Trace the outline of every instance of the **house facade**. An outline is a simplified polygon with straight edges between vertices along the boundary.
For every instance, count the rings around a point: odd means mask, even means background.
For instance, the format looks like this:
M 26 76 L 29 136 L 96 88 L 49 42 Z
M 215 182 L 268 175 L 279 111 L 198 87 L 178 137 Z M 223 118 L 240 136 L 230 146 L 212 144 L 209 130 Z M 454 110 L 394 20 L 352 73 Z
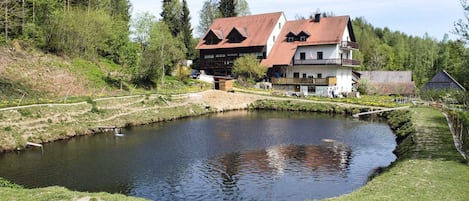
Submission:
M 230 75 L 234 61 L 239 57 L 251 54 L 256 55 L 259 60 L 265 59 L 270 53 L 274 44 L 286 21 L 286 17 L 282 12 L 271 13 L 246 16 L 216 19 L 201 39 L 196 47 L 200 51 L 199 64 L 199 69 L 203 70 L 209 74 L 220 75 Z
M 318 14 L 314 19 L 287 21 L 283 13 L 271 13 L 267 14 L 230 18 L 217 19 L 212 25 L 205 36 L 200 40 L 197 47 L 200 51 L 200 68 L 209 72 L 230 74 L 234 59 L 247 54 L 257 55 L 263 66 L 269 68 L 267 76 L 275 89 L 280 90 L 293 91 L 308 95 L 330 96 L 334 94 L 352 92 L 352 68 L 359 66 L 359 62 L 353 59 L 353 52 L 359 49 L 356 42 L 349 16 L 329 17 L 322 17 Z M 237 36 L 242 40 L 233 40 Z
M 269 72 L 270 79 L 275 89 L 299 92 L 305 95 L 310 95 L 329 96 L 352 91 L 352 72 L 353 68 L 359 66 L 359 62 L 353 59 L 353 52 L 358 50 L 358 45 L 355 40 L 351 22 L 349 16 L 329 17 L 322 18 L 319 14 L 312 19 L 289 21 L 284 26 L 280 35 L 281 37 L 267 58 L 262 61 L 262 65 L 270 67 Z

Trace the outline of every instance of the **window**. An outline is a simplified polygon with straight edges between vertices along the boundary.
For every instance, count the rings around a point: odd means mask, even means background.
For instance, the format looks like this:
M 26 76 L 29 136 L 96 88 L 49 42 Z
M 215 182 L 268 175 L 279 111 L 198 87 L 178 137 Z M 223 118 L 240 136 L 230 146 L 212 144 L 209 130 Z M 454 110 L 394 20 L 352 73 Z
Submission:
M 300 41 L 306 41 L 306 36 L 300 36 Z
M 294 72 L 293 77 L 295 78 L 299 78 L 299 72 Z
M 317 76 L 317 78 L 321 79 L 322 77 L 322 73 L 318 73 Z
M 221 58 L 227 56 L 224 54 L 216 54 L 215 57 L 217 58 Z
M 303 73 L 302 76 L 302 78 L 307 78 L 307 74 L 305 73 Z
M 287 42 L 293 42 L 294 41 L 294 37 L 291 37 L 291 36 L 287 38 Z
M 306 55 L 305 52 L 300 52 L 300 60 L 305 60 L 306 59 Z
M 212 55 L 208 54 L 210 55 L 206 55 L 205 54 L 204 59 L 213 59 L 214 57 L 214 55 Z
M 323 58 L 323 52 L 317 52 L 317 58 L 318 60 L 322 60 Z
M 281 27 L 281 23 L 279 23 L 279 29 L 281 29 L 282 25 Z
M 273 36 L 273 42 L 275 42 L 276 36 Z
M 236 53 L 230 53 L 226 55 L 229 57 L 236 57 L 239 55 Z

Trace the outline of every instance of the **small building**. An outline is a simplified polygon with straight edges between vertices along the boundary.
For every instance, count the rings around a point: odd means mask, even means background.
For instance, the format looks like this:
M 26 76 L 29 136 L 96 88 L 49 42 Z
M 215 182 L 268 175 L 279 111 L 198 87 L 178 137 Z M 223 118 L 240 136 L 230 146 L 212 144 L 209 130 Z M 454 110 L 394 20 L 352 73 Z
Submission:
M 231 91 L 233 88 L 233 78 L 229 77 L 219 76 L 214 76 L 214 86 L 216 90 L 229 91 Z
M 368 94 L 387 95 L 414 95 L 416 87 L 415 83 L 412 78 L 412 71 L 356 71 L 355 73 L 359 76 L 359 80 L 366 80 L 368 83 Z
M 457 90 L 466 91 L 466 89 L 444 70 L 441 70 L 428 82 L 425 84 L 422 90 L 426 90 L 445 89 L 450 89 Z

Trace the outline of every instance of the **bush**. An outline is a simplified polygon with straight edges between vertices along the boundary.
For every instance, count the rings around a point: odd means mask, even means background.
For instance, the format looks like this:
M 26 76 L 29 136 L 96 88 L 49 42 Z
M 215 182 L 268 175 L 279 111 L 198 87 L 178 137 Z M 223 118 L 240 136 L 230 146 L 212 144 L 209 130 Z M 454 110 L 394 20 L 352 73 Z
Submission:
M 4 179 L 0 177 L 0 187 L 5 188 L 9 188 L 20 189 L 24 188 L 22 186 L 17 184 L 11 183 L 11 182 Z

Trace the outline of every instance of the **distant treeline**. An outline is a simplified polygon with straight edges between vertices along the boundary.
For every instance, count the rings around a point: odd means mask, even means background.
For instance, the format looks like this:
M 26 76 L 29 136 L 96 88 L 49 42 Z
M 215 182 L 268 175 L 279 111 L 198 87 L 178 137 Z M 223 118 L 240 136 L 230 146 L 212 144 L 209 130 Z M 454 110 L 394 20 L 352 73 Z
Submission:
M 398 31 L 392 31 L 387 28 L 375 28 L 363 18 L 357 18 L 353 20 L 353 27 L 356 38 L 360 46 L 360 51 L 354 55 L 355 58 L 361 60 L 362 64 L 359 70 L 411 70 L 413 73 L 413 78 L 418 88 L 421 87 L 439 71 L 444 69 L 463 85 L 464 87 L 469 88 L 469 54 L 464 42 L 460 40 L 449 40 L 447 35 L 440 41 L 429 36 L 427 34 L 422 37 L 408 35 Z

